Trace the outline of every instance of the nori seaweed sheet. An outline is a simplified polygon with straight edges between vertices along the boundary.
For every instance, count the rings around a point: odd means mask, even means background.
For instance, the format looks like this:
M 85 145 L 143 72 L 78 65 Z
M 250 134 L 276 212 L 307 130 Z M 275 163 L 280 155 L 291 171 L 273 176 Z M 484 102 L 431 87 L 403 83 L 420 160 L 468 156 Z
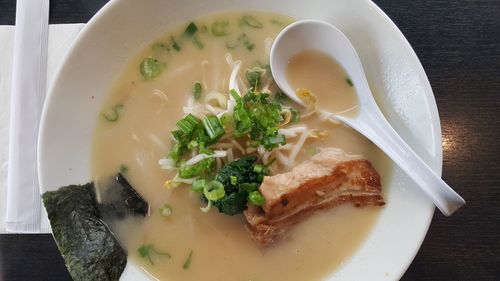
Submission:
M 53 234 L 69 272 L 75 281 L 119 280 L 127 262 L 127 254 L 103 220 L 97 202 L 93 182 L 83 185 L 73 185 L 62 187 L 56 191 L 43 193 L 42 197 L 51 225 Z
M 118 173 L 111 185 L 102 191 L 99 207 L 105 221 L 108 222 L 118 219 L 122 219 L 131 215 L 144 217 L 148 213 L 149 205 L 135 190 L 121 173 Z

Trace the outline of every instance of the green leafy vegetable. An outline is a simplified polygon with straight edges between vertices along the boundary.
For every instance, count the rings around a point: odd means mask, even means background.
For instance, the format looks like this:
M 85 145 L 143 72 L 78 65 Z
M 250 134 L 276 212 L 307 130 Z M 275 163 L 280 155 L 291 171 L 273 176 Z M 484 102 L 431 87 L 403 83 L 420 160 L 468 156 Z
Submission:
M 143 258 L 147 258 L 152 265 L 154 265 L 154 263 L 152 259 L 152 256 L 153 254 L 166 257 L 167 258 L 171 258 L 171 255 L 168 253 L 156 250 L 153 244 L 143 244 L 138 248 L 138 252 L 141 257 Z
M 223 21 L 216 21 L 212 24 L 211 29 L 211 31 L 214 36 L 225 36 L 229 34 L 230 34 L 229 25 L 229 21 L 225 20 L 221 20 Z
M 101 114 L 105 120 L 109 121 L 110 122 L 115 122 L 119 119 L 121 110 L 122 110 L 123 106 L 122 104 L 115 104 L 110 110 L 101 112 Z
M 248 49 L 246 50 L 252 51 L 255 47 L 255 45 L 245 33 L 243 33 L 236 39 L 240 42 Z
M 160 75 L 162 71 L 162 67 L 159 61 L 158 60 L 151 57 L 148 57 L 141 62 L 140 67 L 140 72 L 142 76 L 145 80 L 151 80 L 155 78 Z
M 263 24 L 254 17 L 252 16 L 247 15 L 243 17 L 241 21 L 242 24 L 245 24 L 251 27 L 256 28 L 262 28 L 263 26 Z
M 247 199 L 247 193 L 243 192 L 234 192 L 229 195 L 224 197 L 219 200 L 214 202 L 213 205 L 217 207 L 220 213 L 223 213 L 227 215 L 234 215 L 242 213 L 246 209 Z
M 53 234 L 69 272 L 75 281 L 100 280 L 118 281 L 127 263 L 127 254 L 101 217 L 96 198 L 94 183 L 89 183 L 84 185 L 72 185 L 60 188 L 56 191 L 45 192 L 42 197 L 51 225 Z
M 346 78 L 346 81 L 349 86 L 353 87 L 354 85 L 351 79 L 350 78 Z
M 199 99 L 201 97 L 202 93 L 202 86 L 200 82 L 199 81 L 195 81 L 193 85 L 193 95 L 195 99 Z
M 218 208 L 219 212 L 229 215 L 234 215 L 242 212 L 247 208 L 247 203 L 250 199 L 249 194 L 258 189 L 265 173 L 265 167 L 260 164 L 253 165 L 258 158 L 254 156 L 246 156 L 225 165 L 216 176 L 215 180 L 223 185 L 225 195 L 217 200 L 212 200 L 214 206 Z
M 190 267 L 192 261 L 193 251 L 191 250 L 183 265 L 183 269 L 186 270 Z

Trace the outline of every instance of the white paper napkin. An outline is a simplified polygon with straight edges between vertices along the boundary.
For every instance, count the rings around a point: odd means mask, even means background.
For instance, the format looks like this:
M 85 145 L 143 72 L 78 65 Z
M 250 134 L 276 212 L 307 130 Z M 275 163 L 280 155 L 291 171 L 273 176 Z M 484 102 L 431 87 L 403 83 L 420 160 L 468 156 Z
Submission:
M 8 232 L 19 233 L 49 233 L 50 229 L 45 212 L 42 206 L 37 181 L 33 182 L 27 186 L 17 185 L 17 188 L 22 190 L 17 190 L 17 199 L 11 200 L 12 196 L 11 185 L 7 188 L 7 182 L 8 166 L 13 167 L 12 162 L 8 161 L 9 147 L 10 124 L 18 124 L 19 122 L 9 122 L 14 118 L 19 118 L 19 116 L 11 116 L 12 86 L 12 65 L 15 35 L 13 26 L 0 26 L 0 233 Z M 46 88 L 48 89 L 58 67 L 70 46 L 82 28 L 84 24 L 63 24 L 49 26 L 48 46 L 46 66 Z M 19 163 L 16 173 L 20 177 L 29 177 L 36 180 L 36 174 L 33 169 L 36 165 L 36 157 L 32 163 Z M 36 145 L 36 138 L 29 140 L 32 150 Z M 25 149 L 25 138 L 21 138 L 20 149 Z M 37 100 L 36 106 L 42 106 L 41 101 Z M 35 114 L 32 112 L 23 112 L 20 114 Z M 39 114 L 34 120 L 38 122 Z M 35 143 L 33 148 L 33 139 Z

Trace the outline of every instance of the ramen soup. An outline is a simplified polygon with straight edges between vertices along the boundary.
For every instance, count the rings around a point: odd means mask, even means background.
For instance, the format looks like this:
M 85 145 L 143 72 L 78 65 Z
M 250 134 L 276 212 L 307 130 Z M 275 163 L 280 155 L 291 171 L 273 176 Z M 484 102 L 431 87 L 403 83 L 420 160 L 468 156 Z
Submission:
M 381 209 L 376 207 L 358 208 L 348 204 L 317 212 L 291 228 L 286 237 L 266 248 L 253 241 L 246 227 L 246 221 L 240 206 L 234 203 L 243 197 L 244 209 L 247 204 L 261 205 L 264 199 L 258 188 L 264 176 L 286 172 L 326 148 L 337 147 L 369 160 L 380 174 L 385 188 L 390 163 L 374 145 L 351 129 L 333 122 L 319 111 L 317 104 L 331 111 L 356 110 L 355 87 L 340 66 L 324 55 L 311 51 L 293 58 L 288 67 L 288 77 L 308 106 L 302 107 L 291 102 L 274 84 L 269 67 L 269 51 L 274 38 L 293 19 L 273 14 L 232 12 L 194 20 L 157 38 L 128 63 L 116 81 L 102 109 L 95 132 L 92 171 L 98 189 L 119 170 L 151 205 L 146 219 L 129 219 L 111 226 L 131 259 L 150 275 L 159 280 L 231 280 L 321 280 L 340 267 L 365 240 Z M 237 186 L 232 193 L 221 185 L 221 168 L 248 155 L 254 156 L 244 176 L 228 176 L 225 182 Z M 255 110 L 248 109 L 250 103 Z

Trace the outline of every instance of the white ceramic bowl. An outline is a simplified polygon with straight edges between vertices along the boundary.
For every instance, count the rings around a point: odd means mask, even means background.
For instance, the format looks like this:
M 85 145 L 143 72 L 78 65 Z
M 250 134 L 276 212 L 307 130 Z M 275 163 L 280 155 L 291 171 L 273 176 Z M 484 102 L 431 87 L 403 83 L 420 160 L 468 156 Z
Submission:
M 38 168 L 40 185 L 42 192 L 54 190 L 61 186 L 91 181 L 90 169 L 91 151 L 93 133 L 101 106 L 114 80 L 130 58 L 147 44 L 165 31 L 200 15 L 231 10 L 262 10 L 290 15 L 298 19 L 311 18 L 330 22 L 342 30 L 351 41 L 359 53 L 371 87 L 379 105 L 394 128 L 437 173 L 441 173 L 442 155 L 440 123 L 432 90 L 422 67 L 410 45 L 394 24 L 375 4 L 367 0 L 304 0 L 212 0 L 208 1 L 182 0 L 158 0 L 138 1 L 116 0 L 108 3 L 84 28 L 60 68 L 52 86 L 43 111 L 39 142 Z M 410 264 L 425 237 L 434 209 L 432 204 L 401 171 L 395 170 L 387 198 L 388 203 L 368 238 L 354 255 L 337 271 L 326 279 L 330 280 L 398 280 Z M 148 280 L 147 275 L 130 262 L 120 280 Z

